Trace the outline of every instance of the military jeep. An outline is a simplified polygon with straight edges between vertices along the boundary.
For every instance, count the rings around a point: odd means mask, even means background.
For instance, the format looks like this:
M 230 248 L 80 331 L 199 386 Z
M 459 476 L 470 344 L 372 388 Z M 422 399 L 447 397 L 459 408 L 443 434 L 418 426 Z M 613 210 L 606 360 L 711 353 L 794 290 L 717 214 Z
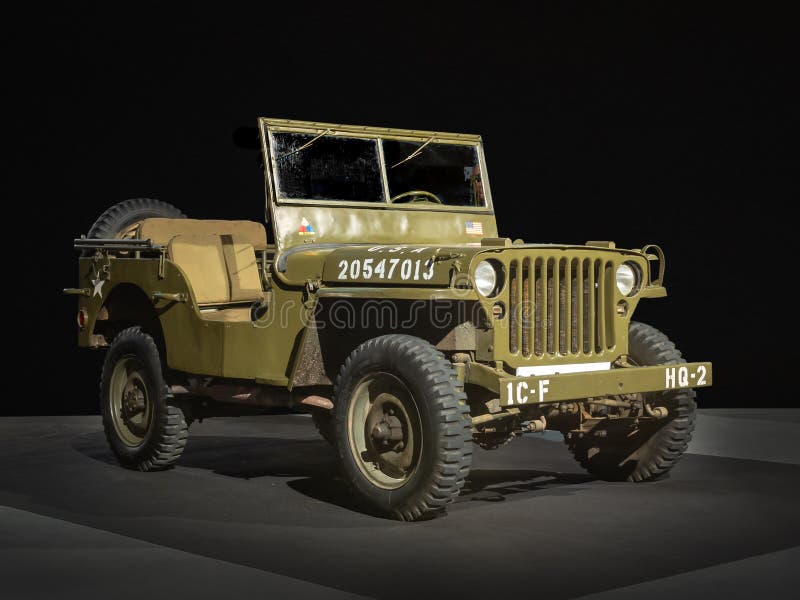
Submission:
M 372 510 L 410 521 L 438 513 L 457 496 L 469 474 L 474 445 L 493 450 L 520 435 L 552 430 L 562 433 L 570 453 L 594 476 L 608 480 L 644 481 L 666 473 L 686 450 L 695 423 L 695 388 L 712 384 L 710 363 L 687 363 L 663 332 L 631 319 L 640 299 L 665 297 L 663 252 L 656 244 L 628 250 L 600 240 L 580 245 L 531 244 L 499 237 L 480 136 L 260 118 L 256 140 L 266 185 L 266 225 L 249 221 L 193 220 L 168 203 L 151 199 L 131 199 L 110 207 L 74 245 L 80 252 L 77 287 L 64 291 L 78 296 L 78 345 L 106 350 L 99 400 L 105 432 L 112 451 L 123 466 L 144 471 L 170 468 L 184 451 L 191 422 L 212 416 L 258 414 L 288 409 L 310 413 L 321 435 L 334 446 L 353 492 Z

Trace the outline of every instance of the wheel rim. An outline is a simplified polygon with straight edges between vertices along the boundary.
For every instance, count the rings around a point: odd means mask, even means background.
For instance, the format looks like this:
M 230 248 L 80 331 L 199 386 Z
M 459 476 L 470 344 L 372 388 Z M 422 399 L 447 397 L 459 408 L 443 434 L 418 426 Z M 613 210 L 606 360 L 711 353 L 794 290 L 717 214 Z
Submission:
M 350 450 L 360 470 L 373 485 L 383 489 L 396 489 L 403 486 L 413 475 L 419 464 L 422 447 L 422 431 L 419 411 L 410 390 L 401 380 L 390 374 L 381 372 L 371 374 L 361 379 L 354 390 L 349 408 L 347 425 Z
M 145 371 L 143 363 L 135 356 L 128 355 L 121 358 L 114 367 L 110 382 L 109 399 L 111 419 L 119 439 L 128 446 L 134 447 L 141 446 L 147 437 L 152 421 L 152 404 L 144 378 Z
M 125 225 L 116 233 L 114 237 L 120 239 L 135 239 L 136 237 L 137 231 L 142 221 L 141 220 L 137 220 L 132 223 Z

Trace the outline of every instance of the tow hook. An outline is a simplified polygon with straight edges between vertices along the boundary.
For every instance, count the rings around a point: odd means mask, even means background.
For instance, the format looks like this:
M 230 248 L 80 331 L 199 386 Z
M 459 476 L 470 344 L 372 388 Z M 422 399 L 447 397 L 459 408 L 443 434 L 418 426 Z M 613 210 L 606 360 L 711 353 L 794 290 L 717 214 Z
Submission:
M 522 429 L 523 433 L 537 433 L 545 431 L 547 427 L 547 423 L 546 419 L 543 414 L 539 419 L 529 421 L 523 424 Z
M 651 408 L 647 402 L 644 402 L 644 407 L 647 414 L 651 417 L 655 419 L 662 419 L 668 416 L 668 409 L 660 406 Z

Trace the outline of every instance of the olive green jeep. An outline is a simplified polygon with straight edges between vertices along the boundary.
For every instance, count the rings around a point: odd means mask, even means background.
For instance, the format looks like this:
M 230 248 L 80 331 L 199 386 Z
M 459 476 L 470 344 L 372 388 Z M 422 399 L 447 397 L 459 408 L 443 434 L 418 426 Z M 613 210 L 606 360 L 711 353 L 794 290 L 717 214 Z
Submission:
M 593 475 L 608 480 L 647 481 L 668 471 L 687 448 L 695 421 L 695 388 L 712 384 L 709 362 L 686 363 L 664 333 L 631 319 L 640 299 L 664 297 L 664 255 L 658 246 L 622 250 L 610 242 L 589 242 L 580 246 L 523 243 L 498 236 L 482 144 L 479 136 L 267 119 L 259 119 L 258 138 L 265 178 L 267 232 L 262 224 L 248 221 L 192 220 L 164 201 L 131 199 L 109 208 L 74 246 L 79 250 L 79 286 L 64 291 L 78 296 L 78 345 L 107 351 L 101 377 L 101 412 L 109 445 L 122 466 L 147 471 L 168 468 L 182 455 L 191 422 L 211 416 L 257 414 L 286 408 L 310 413 L 322 436 L 336 447 L 344 473 L 357 496 L 373 509 L 409 521 L 439 512 L 459 494 L 469 473 L 474 444 L 492 450 L 525 433 L 558 430 L 579 463 Z

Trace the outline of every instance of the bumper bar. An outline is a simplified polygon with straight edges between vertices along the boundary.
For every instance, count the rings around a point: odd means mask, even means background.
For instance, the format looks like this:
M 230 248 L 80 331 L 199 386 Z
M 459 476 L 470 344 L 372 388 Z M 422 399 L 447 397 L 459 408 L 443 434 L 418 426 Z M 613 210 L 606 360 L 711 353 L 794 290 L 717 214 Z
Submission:
M 478 363 L 468 363 L 465 368 L 464 382 L 479 385 L 497 393 L 503 406 L 513 406 L 538 403 L 546 403 L 643 392 L 653 392 L 710 386 L 712 382 L 712 364 L 707 362 L 620 368 L 601 371 L 526 377 L 517 377 Z

